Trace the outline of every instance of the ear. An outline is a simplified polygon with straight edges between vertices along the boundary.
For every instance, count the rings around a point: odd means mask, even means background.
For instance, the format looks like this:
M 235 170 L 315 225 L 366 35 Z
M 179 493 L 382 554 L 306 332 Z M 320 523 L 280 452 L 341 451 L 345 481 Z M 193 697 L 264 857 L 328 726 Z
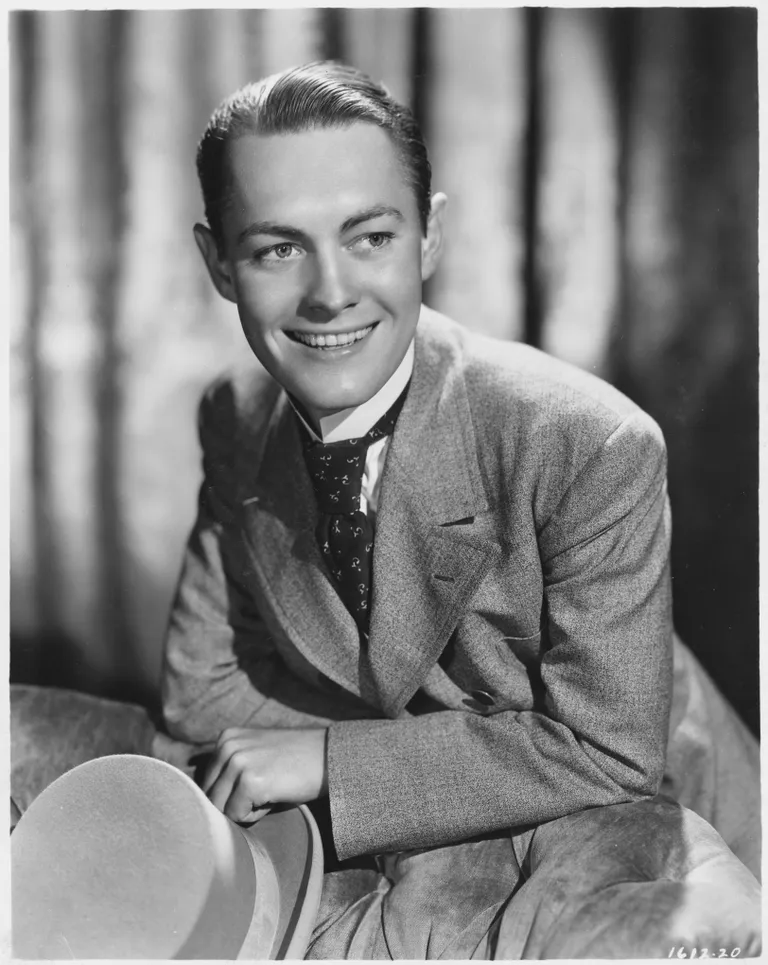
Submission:
M 215 288 L 222 297 L 232 302 L 237 302 L 237 297 L 232 279 L 231 263 L 220 253 L 219 246 L 212 232 L 208 227 L 199 223 L 194 225 L 194 237 Z
M 426 236 L 422 240 L 422 259 L 421 276 L 424 281 L 431 277 L 437 267 L 442 249 L 444 226 L 444 217 L 448 199 L 444 193 L 437 193 L 432 197 L 430 212 L 428 219 Z

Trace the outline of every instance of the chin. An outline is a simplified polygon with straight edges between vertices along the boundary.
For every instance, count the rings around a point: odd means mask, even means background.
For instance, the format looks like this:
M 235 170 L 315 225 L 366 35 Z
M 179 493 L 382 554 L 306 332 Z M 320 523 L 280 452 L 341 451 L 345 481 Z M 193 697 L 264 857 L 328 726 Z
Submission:
M 318 416 L 323 417 L 334 414 L 342 410 L 358 406 L 369 400 L 381 387 L 377 384 L 369 384 L 364 387 L 332 391 L 328 391 L 327 385 L 318 391 L 297 391 L 296 396 L 309 411 Z
M 331 397 L 327 396 L 318 397 L 317 395 L 304 397 L 300 399 L 307 409 L 317 416 L 324 417 L 334 414 L 343 410 L 359 406 L 375 395 L 375 390 L 365 393 L 350 393 Z

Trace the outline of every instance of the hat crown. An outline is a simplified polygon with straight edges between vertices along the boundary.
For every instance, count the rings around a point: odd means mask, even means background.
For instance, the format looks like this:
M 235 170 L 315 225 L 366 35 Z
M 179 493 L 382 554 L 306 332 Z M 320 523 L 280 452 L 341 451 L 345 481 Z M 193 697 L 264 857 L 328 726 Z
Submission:
M 131 755 L 118 755 L 86 763 L 59 778 L 28 809 L 12 835 L 13 936 L 15 955 L 27 958 L 236 958 L 252 923 L 257 883 L 254 860 L 262 874 L 274 874 L 267 858 L 262 862 L 242 833 L 214 808 L 197 786 L 179 770 L 160 761 Z

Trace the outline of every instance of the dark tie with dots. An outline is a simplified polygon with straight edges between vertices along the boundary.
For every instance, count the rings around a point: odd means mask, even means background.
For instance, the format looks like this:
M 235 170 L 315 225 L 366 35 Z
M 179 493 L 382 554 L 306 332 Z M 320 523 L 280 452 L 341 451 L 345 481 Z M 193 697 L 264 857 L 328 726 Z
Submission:
M 347 441 L 325 444 L 311 440 L 305 431 L 305 459 L 314 490 L 320 515 L 317 531 L 319 547 L 336 585 L 339 595 L 364 635 L 368 634 L 371 585 L 371 568 L 374 534 L 371 520 L 360 508 L 363 475 L 369 446 L 392 433 L 407 393 L 407 386 L 392 407 L 365 436 Z

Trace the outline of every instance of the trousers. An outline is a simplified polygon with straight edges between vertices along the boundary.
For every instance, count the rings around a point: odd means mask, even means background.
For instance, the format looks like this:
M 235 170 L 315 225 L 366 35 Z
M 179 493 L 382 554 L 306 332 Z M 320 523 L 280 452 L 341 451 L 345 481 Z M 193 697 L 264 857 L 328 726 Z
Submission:
M 504 907 L 522 879 L 509 834 L 445 847 L 381 855 L 378 872 L 349 870 L 326 873 L 318 918 L 306 957 L 310 959 L 491 959 L 495 957 L 495 940 Z
M 658 798 L 589 809 L 533 827 L 512 829 L 479 839 L 433 848 L 378 856 L 370 868 L 347 868 L 326 873 L 320 908 L 306 955 L 307 959 L 476 959 L 667 957 L 674 948 L 707 948 L 742 957 L 759 954 L 761 946 L 761 905 L 759 883 L 702 816 L 661 794 Z M 11 797 L 19 813 L 24 811 L 38 793 L 65 771 L 89 759 L 111 753 L 140 753 L 161 757 L 184 768 L 190 748 L 159 734 L 143 708 L 51 688 L 11 687 Z

